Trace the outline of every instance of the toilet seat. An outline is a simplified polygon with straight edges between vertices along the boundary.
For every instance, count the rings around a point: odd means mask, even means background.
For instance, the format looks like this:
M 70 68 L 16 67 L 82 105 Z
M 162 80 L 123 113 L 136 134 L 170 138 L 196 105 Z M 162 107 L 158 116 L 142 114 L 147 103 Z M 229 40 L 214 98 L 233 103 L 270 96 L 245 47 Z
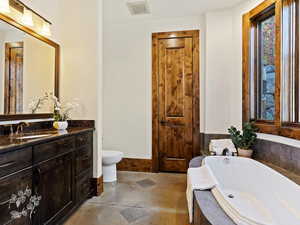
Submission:
M 102 160 L 104 165 L 109 165 L 115 163 L 115 164 L 119 162 L 120 162 L 123 157 L 123 153 L 118 151 L 113 151 L 103 150 L 103 156 Z

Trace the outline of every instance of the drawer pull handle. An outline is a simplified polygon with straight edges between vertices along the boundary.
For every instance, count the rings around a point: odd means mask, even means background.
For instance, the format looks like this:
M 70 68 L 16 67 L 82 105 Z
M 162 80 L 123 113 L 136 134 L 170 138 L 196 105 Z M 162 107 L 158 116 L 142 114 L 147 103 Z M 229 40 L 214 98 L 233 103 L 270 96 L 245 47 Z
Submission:
M 14 161 L 13 161 L 0 165 L 0 168 L 3 168 L 11 166 L 17 163 Z

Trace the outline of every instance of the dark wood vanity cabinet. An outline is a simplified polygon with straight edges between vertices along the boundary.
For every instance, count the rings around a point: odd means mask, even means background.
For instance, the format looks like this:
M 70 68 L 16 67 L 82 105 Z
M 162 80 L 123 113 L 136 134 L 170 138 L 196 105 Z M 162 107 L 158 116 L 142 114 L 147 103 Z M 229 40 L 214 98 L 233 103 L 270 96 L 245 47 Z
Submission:
M 35 168 L 39 177 L 36 182 L 37 183 L 35 186 L 38 194 L 42 196 L 42 200 L 40 205 L 40 209 L 38 213 L 39 220 L 39 224 L 53 224 L 70 210 L 73 206 L 75 202 L 75 197 L 74 182 L 73 169 L 74 165 L 73 160 L 73 153 L 69 153 L 59 157 L 42 163 Z
M 92 194 L 91 180 L 92 176 L 92 167 L 93 133 L 90 131 L 60 138 L 22 149 L 0 155 L 0 185 L 0 225 L 51 225 L 62 224 L 66 218 Z M 31 221 L 28 217 L 23 217 L 9 222 L 11 218 L 9 204 L 8 200 L 11 198 L 12 194 L 17 194 L 20 190 L 24 191 L 28 186 L 32 191 L 32 195 L 41 196 L 40 203 L 36 210 Z M 18 171 L 12 169 L 17 167 Z M 13 164 L 16 161 L 18 165 Z
M 12 221 L 10 212 L 14 209 L 10 205 L 9 200 L 13 194 L 17 194 L 20 190 L 25 190 L 28 186 L 28 188 L 32 189 L 32 184 L 33 176 L 32 169 L 30 168 L 7 176 L 0 179 L 0 224 L 3 225 L 32 225 L 31 220 L 27 217 L 23 217 L 19 219 Z

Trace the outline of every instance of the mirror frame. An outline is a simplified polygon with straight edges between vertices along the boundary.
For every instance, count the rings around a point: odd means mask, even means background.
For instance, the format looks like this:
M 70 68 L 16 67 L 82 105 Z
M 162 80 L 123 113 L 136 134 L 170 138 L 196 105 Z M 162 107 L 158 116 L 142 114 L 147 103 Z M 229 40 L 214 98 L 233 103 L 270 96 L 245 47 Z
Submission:
M 54 78 L 55 80 L 54 93 L 57 98 L 59 98 L 59 85 L 60 63 L 60 45 L 57 43 L 38 33 L 32 29 L 25 26 L 21 24 L 12 18 L 9 17 L 1 13 L 0 14 L 0 20 L 1 20 L 30 35 L 36 38 L 41 41 L 42 41 L 55 48 L 55 73 Z M 0 121 L 22 120 L 37 119 L 47 119 L 51 118 L 53 114 L 51 113 L 42 113 L 38 114 L 19 114 L 3 115 L 5 114 L 0 115 Z

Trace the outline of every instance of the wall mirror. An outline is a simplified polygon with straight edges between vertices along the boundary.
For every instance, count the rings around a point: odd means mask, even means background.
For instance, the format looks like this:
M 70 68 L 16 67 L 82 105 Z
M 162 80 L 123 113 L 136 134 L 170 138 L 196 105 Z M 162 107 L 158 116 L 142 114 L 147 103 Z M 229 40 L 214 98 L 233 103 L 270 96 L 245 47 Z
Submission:
M 59 45 L 43 36 L 9 18 L 4 15 L 0 14 L 0 101 L 0 121 L 9 120 L 48 118 L 53 114 L 51 108 L 46 104 L 33 113 L 31 104 L 46 93 L 52 93 L 59 98 L 58 84 L 59 74 Z

